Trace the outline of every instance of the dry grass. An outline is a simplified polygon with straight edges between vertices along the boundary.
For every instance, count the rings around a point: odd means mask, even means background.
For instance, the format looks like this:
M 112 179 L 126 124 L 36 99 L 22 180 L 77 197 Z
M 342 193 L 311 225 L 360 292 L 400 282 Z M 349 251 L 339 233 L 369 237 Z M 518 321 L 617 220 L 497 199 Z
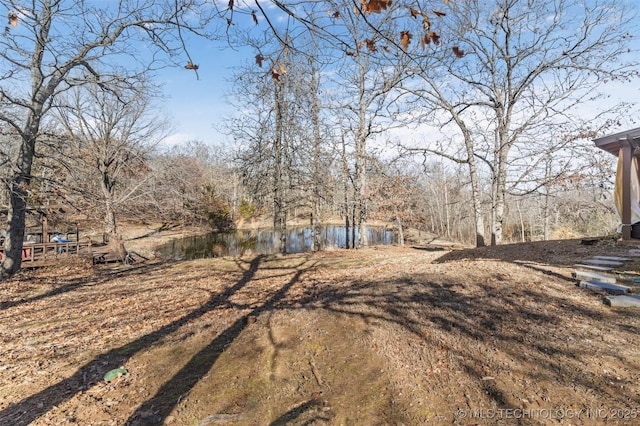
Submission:
M 80 265 L 30 272 L 3 284 L 0 293 L 0 424 L 162 424 L 189 425 L 224 424 L 260 425 L 271 424 L 549 424 L 548 414 L 559 408 L 576 415 L 562 424 L 603 424 L 602 418 L 587 418 L 587 408 L 612 424 L 637 424 L 640 407 L 639 311 L 612 310 L 602 304 L 600 297 L 576 287 L 570 278 L 570 265 L 587 255 L 620 253 L 622 249 L 605 243 L 591 248 L 572 241 L 476 250 L 434 251 L 395 247 L 286 256 L 212 259 L 183 262 L 153 262 L 117 269 L 89 269 Z M 109 383 L 101 379 L 104 373 L 122 365 L 130 373 Z M 494 419 L 463 418 L 458 414 L 503 409 Z M 530 418 L 515 419 L 516 409 L 527 408 Z M 631 278 L 638 270 L 634 261 L 624 275 Z M 628 419 L 614 419 L 615 414 L 627 415 Z

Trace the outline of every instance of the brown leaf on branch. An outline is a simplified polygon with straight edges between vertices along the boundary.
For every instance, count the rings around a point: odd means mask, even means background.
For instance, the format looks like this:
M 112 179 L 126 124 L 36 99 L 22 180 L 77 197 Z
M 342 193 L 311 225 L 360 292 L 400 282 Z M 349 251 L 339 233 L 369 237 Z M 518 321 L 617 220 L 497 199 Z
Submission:
M 391 0 L 361 0 L 361 2 L 363 9 L 366 13 L 380 13 L 384 10 L 391 6 L 392 2 Z
M 280 80 L 280 75 L 278 71 L 274 67 L 271 72 L 271 76 L 273 81 L 275 82 L 279 82 Z
M 329 10 L 328 9 L 327 14 L 330 16 L 335 19 L 340 19 L 340 13 L 339 11 L 335 11 Z
M 465 52 L 462 50 L 457 46 L 453 46 L 452 49 L 456 57 L 460 58 L 464 56 Z
M 405 51 L 408 49 L 412 36 L 409 31 L 402 31 L 401 34 L 401 40 L 400 42 L 402 46 Z
M 421 47 L 425 47 L 425 46 L 430 44 L 431 42 L 431 38 L 429 34 L 426 34 L 420 39 Z
M 440 36 L 434 32 L 430 32 L 429 37 L 430 35 L 431 40 L 433 41 L 435 45 L 439 45 L 440 43 Z
M 18 17 L 14 12 L 10 11 L 8 17 L 8 24 L 12 25 L 15 29 L 17 27 L 18 23 Z
M 264 59 L 263 55 L 261 54 L 259 54 L 255 56 L 255 59 L 256 63 L 259 67 L 263 67 L 262 66 Z
M 385 52 L 390 53 L 391 51 L 389 47 L 389 46 L 386 45 L 382 47 Z
M 357 54 L 353 51 L 347 51 L 346 54 L 348 56 L 355 57 L 356 55 Z
M 190 61 L 189 60 L 185 66 L 185 69 L 196 70 L 200 69 L 199 68 L 199 66 L 195 64 L 194 64 Z
M 435 15 L 439 17 L 443 17 L 446 16 L 446 13 L 433 9 L 432 10 L 432 11 Z
M 258 25 L 258 20 L 257 15 L 255 10 L 251 13 L 253 21 L 255 25 Z
M 365 39 L 367 50 L 371 52 L 376 52 L 377 50 L 377 48 L 374 40 L 370 39 Z
M 409 7 L 410 11 L 412 17 L 415 18 L 419 15 L 422 15 L 422 12 L 419 10 L 414 9 L 413 7 Z
M 430 28 L 430 20 L 428 15 L 424 13 L 423 18 L 423 27 L 426 32 L 429 32 Z
M 279 66 L 280 73 L 283 75 L 286 75 L 287 73 L 286 69 L 281 63 Z

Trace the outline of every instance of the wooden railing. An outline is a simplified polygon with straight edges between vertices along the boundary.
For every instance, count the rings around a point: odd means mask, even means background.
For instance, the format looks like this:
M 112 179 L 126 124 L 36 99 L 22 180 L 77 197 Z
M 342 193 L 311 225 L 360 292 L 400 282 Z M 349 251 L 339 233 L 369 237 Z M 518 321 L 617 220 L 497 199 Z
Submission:
M 91 242 L 74 242 L 52 243 L 24 243 L 22 250 L 22 262 L 37 262 L 50 260 L 54 260 L 66 257 L 75 256 L 79 254 L 83 254 L 90 255 Z M 4 256 L 4 250 L 2 246 L 0 246 L 0 261 Z

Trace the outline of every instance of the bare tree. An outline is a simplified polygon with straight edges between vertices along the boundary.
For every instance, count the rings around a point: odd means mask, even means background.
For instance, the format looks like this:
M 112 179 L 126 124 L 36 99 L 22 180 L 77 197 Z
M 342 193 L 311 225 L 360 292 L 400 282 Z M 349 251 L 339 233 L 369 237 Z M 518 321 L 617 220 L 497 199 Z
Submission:
M 609 108 L 599 103 L 599 86 L 610 79 L 631 79 L 635 74 L 635 65 L 629 60 L 625 60 L 634 16 L 625 6 L 625 2 L 615 3 L 587 0 L 548 0 L 536 2 L 517 0 L 501 0 L 494 2 L 475 0 L 449 2 L 450 12 L 443 20 L 442 44 L 433 47 L 414 71 L 419 81 L 409 89 L 428 103 L 431 111 L 430 117 L 454 143 L 462 142 L 462 152 L 442 146 L 431 146 L 428 150 L 468 165 L 472 188 L 476 221 L 477 245 L 483 245 L 480 172 L 487 171 L 490 179 L 491 244 L 500 244 L 513 156 L 532 156 L 539 140 L 562 140 L 553 137 L 558 134 L 586 132 L 604 121 L 602 110 Z M 595 114 L 584 106 L 589 103 L 599 109 Z
M 148 164 L 149 157 L 153 149 L 166 135 L 168 124 L 153 114 L 150 102 L 150 94 L 142 90 L 144 83 L 140 81 L 135 90 L 124 93 L 120 91 L 106 90 L 97 84 L 76 87 L 55 114 L 70 142 L 71 149 L 67 149 L 69 170 L 75 177 L 75 184 L 80 185 L 89 183 L 93 191 L 86 191 L 82 194 L 98 202 L 94 208 L 103 214 L 104 232 L 108 240 L 118 240 L 116 217 L 127 202 L 143 196 L 145 184 L 151 180 L 153 175 Z
M 10 1 L 1 2 L 3 9 L 9 11 L 12 25 L 0 40 L 0 57 L 2 61 L 0 77 L 0 120 L 19 136 L 20 144 L 17 155 L 11 158 L 11 174 L 7 179 L 10 195 L 7 229 L 8 235 L 4 243 L 5 255 L 0 268 L 0 275 L 4 277 L 18 271 L 21 265 L 21 250 L 24 236 L 26 207 L 32 178 L 32 167 L 43 125 L 51 108 L 62 93 L 72 87 L 96 82 L 106 89 L 129 86 L 137 75 L 150 72 L 159 52 L 166 58 L 186 55 L 184 48 L 185 33 L 197 33 L 208 20 L 210 4 L 203 0 L 181 0 L 173 2 L 159 2 L 151 0 L 132 1 L 123 0 L 106 3 L 56 0 L 40 0 L 26 4 Z M 135 51 L 137 45 L 143 50 Z
M 341 10 L 341 46 L 346 46 L 348 50 L 337 65 L 335 73 L 327 84 L 333 91 L 329 108 L 334 114 L 335 125 L 343 128 L 344 136 L 343 141 L 352 143 L 352 176 L 350 180 L 354 188 L 355 223 L 351 224 L 359 228 L 359 239 L 356 246 L 368 246 L 366 227 L 368 212 L 367 159 L 370 154 L 369 146 L 373 139 L 393 127 L 393 105 L 398 95 L 397 88 L 405 76 L 406 57 L 402 54 L 399 46 L 389 47 L 391 35 L 401 33 L 394 24 L 392 11 L 376 21 L 377 33 L 371 34 L 371 23 L 361 10 L 348 7 L 347 2 L 338 1 L 333 3 L 336 10 Z

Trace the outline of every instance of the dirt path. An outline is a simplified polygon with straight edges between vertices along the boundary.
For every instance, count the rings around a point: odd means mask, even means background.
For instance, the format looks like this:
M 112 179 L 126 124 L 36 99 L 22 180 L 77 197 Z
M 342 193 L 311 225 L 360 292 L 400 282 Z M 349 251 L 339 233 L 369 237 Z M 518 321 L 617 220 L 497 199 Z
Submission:
M 640 311 L 613 310 L 603 305 L 600 297 L 573 285 L 570 265 L 585 256 L 617 254 L 623 249 L 607 244 L 587 247 L 573 241 L 474 250 L 444 251 L 393 247 L 302 255 L 144 264 L 121 270 L 88 269 L 80 265 L 27 273 L 0 287 L 0 425 L 54 424 L 112 425 L 173 425 L 394 424 L 637 424 L 640 420 Z M 123 366 L 129 373 L 108 383 L 101 379 L 105 372 Z M 632 262 L 626 274 L 637 273 L 638 265 Z

